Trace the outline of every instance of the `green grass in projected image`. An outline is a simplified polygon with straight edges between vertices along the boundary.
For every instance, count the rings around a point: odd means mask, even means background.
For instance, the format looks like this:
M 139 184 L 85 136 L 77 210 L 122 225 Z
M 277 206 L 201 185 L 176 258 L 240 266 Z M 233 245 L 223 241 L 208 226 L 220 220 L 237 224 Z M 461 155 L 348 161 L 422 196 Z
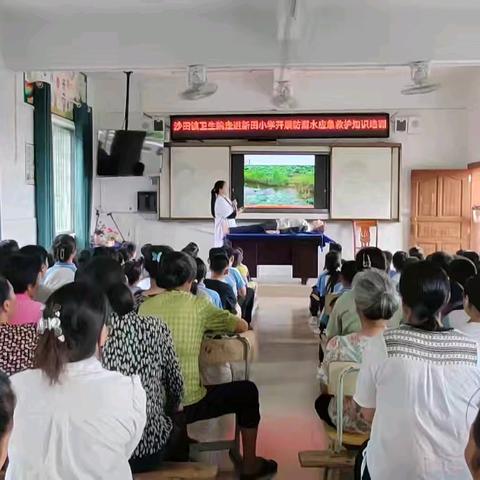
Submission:
M 246 207 L 289 208 L 314 208 L 314 184 L 315 170 L 313 165 L 246 165 L 244 168 L 244 198 Z

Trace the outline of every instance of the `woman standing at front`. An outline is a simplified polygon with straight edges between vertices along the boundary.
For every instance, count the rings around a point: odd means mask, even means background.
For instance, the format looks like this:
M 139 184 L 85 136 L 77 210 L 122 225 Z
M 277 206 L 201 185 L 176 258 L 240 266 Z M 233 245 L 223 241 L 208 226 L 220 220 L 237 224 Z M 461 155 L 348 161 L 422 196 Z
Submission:
M 224 244 L 224 239 L 230 228 L 236 226 L 235 218 L 236 218 L 238 212 L 236 200 L 231 200 L 228 196 L 228 187 L 226 181 L 219 180 L 215 182 L 214 187 L 211 192 L 211 213 L 214 218 L 214 247 L 222 247 Z

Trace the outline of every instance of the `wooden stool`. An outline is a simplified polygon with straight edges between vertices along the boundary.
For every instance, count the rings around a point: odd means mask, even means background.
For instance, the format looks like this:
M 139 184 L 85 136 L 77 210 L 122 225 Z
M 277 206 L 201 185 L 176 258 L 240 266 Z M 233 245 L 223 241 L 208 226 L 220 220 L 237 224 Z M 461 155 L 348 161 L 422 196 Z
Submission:
M 166 462 L 156 471 L 139 474 L 134 475 L 134 480 L 187 480 L 191 479 L 198 480 L 210 480 L 216 478 L 218 471 L 218 467 L 214 465 L 210 465 L 199 463 L 188 462 L 182 463 L 170 462 Z

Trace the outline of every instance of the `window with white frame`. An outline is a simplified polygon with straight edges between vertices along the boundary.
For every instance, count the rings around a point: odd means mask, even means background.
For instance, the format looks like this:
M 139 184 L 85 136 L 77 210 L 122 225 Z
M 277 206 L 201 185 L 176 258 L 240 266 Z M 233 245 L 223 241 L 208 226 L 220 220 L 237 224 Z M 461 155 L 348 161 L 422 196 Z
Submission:
M 55 234 L 74 232 L 73 206 L 74 186 L 74 171 L 73 167 L 74 161 L 74 128 L 72 123 L 64 120 L 53 117 L 52 122 L 53 156 L 54 197 Z

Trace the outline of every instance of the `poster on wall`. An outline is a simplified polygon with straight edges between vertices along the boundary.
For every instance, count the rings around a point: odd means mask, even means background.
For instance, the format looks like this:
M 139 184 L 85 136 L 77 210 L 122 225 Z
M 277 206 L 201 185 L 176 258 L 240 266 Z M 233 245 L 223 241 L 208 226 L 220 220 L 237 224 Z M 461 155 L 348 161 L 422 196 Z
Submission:
M 24 75 L 24 101 L 33 106 L 33 83 L 37 81 L 45 82 L 51 84 L 52 99 L 52 103 L 51 107 L 52 113 L 69 120 L 73 120 L 73 110 L 75 103 L 87 103 L 87 76 L 79 72 L 26 72 Z

